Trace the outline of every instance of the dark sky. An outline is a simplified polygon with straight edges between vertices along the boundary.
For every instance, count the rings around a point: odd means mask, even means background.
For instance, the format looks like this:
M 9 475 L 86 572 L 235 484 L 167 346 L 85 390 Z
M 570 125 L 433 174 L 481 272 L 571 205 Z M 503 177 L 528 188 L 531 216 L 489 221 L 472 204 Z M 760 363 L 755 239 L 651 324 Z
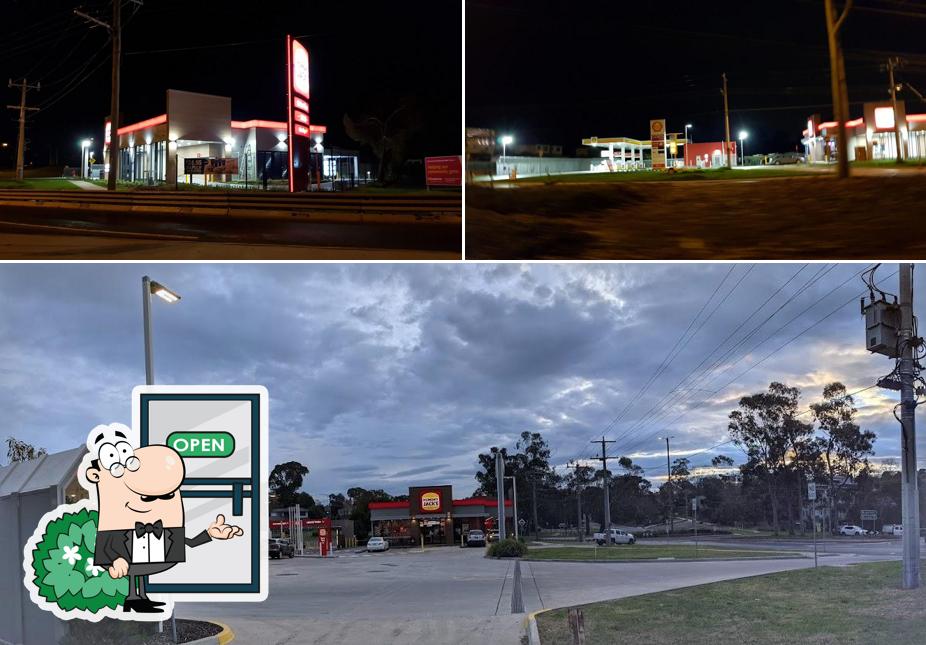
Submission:
M 327 143 L 344 147 L 357 147 L 343 132 L 342 115 L 366 110 L 391 111 L 398 97 L 414 97 L 424 120 L 411 154 L 459 154 L 461 138 L 461 8 L 458 4 L 412 0 L 395 3 L 365 2 L 312 2 L 295 0 L 199 2 L 191 0 L 148 0 L 133 18 L 134 4 L 124 0 L 124 61 L 122 71 L 122 111 L 127 123 L 165 113 L 165 90 L 171 88 L 232 96 L 232 118 L 285 120 L 285 34 L 303 35 L 311 56 L 312 121 L 329 126 Z M 42 81 L 42 91 L 29 93 L 30 104 L 48 106 L 33 118 L 28 133 L 38 163 L 47 163 L 50 150 L 57 147 L 61 164 L 79 159 L 78 139 L 87 136 L 101 137 L 104 117 L 109 113 L 111 57 L 104 29 L 91 29 L 71 12 L 76 7 L 109 21 L 112 4 L 105 0 L 0 0 L 4 14 L 0 26 L 0 78 L 29 76 L 29 82 Z M 0 121 L 0 137 L 11 144 L 1 162 L 6 167 L 17 136 L 12 109 Z M 248 44 L 158 53 L 133 53 L 240 42 Z M 18 91 L 4 88 L 4 104 L 18 103 Z M 71 81 L 85 78 L 69 94 L 61 95 Z
M 0 408 L 3 412 L 2 438 L 12 435 L 55 452 L 82 444 L 89 429 L 100 423 L 131 423 L 131 389 L 144 380 L 140 279 L 145 273 L 183 295 L 175 306 L 155 300 L 152 307 L 155 378 L 159 384 L 262 384 L 270 390 L 270 464 L 296 459 L 311 468 L 305 489 L 318 497 L 356 485 L 402 493 L 413 484 L 453 483 L 458 497 L 472 493 L 478 454 L 497 444 L 512 447 L 521 431 L 539 431 L 550 442 L 556 466 L 591 455 L 590 438 L 607 434 L 615 454 L 631 456 L 657 484 L 665 477 L 665 445 L 656 438 L 670 429 L 673 453 L 703 467 L 718 453 L 742 462 L 744 453 L 726 442 L 729 413 L 742 396 L 765 390 L 773 379 L 801 388 L 801 408 L 819 401 L 825 384 L 840 379 L 851 392 L 869 387 L 893 368 L 892 360 L 865 351 L 864 322 L 858 310 L 863 265 L 841 264 L 304 264 L 84 264 L 0 264 Z M 855 396 L 861 426 L 877 433 L 875 463 L 898 458 L 900 432 L 891 412 L 898 393 L 873 387 Z M 878 286 L 896 293 L 896 265 L 885 265 L 877 271 Z M 915 299 L 920 314 L 926 291 L 918 266 Z M 920 433 L 919 456 L 926 464 L 926 433 Z M 668 367 L 643 391 L 669 354 Z
M 658 2 L 601 1 L 565 2 L 514 0 L 466 0 L 466 124 L 513 133 L 520 141 L 559 144 L 572 149 L 588 136 L 625 136 L 648 139 L 649 119 L 667 118 L 669 131 L 682 132 L 686 123 L 694 124 L 693 141 L 720 141 L 723 135 L 721 74 L 726 71 L 729 81 L 732 137 L 742 128 L 750 132 L 746 153 L 794 150 L 810 113 L 819 112 L 830 119 L 829 67 L 823 0 L 777 0 L 773 2 L 715 0 L 708 2 L 665 0 Z M 852 115 L 861 117 L 861 102 L 887 98 L 887 76 L 878 69 L 890 52 L 903 55 L 910 61 L 900 77 L 926 93 L 926 3 L 921 0 L 860 0 L 847 20 L 844 44 Z M 926 105 L 907 91 L 908 113 L 926 112 Z

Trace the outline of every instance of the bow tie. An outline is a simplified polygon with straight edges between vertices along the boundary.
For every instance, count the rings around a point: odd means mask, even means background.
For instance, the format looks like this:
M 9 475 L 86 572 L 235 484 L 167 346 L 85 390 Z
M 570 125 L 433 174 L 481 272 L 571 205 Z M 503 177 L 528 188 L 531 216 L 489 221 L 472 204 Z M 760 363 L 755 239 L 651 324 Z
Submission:
M 136 521 L 134 530 L 137 537 L 140 538 L 146 534 L 154 534 L 156 538 L 160 538 L 163 532 L 163 524 L 161 520 L 157 520 L 154 524 L 137 522 Z

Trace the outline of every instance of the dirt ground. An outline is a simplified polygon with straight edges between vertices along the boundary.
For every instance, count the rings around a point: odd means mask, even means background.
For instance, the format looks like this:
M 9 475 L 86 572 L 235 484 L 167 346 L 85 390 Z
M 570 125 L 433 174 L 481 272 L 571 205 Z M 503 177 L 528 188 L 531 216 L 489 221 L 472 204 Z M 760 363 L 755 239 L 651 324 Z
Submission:
M 509 189 L 468 188 L 466 195 L 466 259 L 926 259 L 926 176 L 914 173 L 904 175 L 855 177 L 841 181 L 833 177 L 804 177 L 731 181 L 632 183 L 617 185 L 578 185 L 528 186 Z

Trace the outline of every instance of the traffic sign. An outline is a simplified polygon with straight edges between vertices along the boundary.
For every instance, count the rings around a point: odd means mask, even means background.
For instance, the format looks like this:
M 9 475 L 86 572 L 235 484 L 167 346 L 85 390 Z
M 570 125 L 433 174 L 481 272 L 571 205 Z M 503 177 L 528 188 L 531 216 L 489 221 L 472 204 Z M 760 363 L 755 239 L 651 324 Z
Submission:
M 809 501 L 816 501 L 816 485 L 814 481 L 809 481 L 807 485 L 807 497 Z
M 877 520 L 878 516 L 878 512 L 875 510 L 861 510 L 861 521 L 873 521 Z

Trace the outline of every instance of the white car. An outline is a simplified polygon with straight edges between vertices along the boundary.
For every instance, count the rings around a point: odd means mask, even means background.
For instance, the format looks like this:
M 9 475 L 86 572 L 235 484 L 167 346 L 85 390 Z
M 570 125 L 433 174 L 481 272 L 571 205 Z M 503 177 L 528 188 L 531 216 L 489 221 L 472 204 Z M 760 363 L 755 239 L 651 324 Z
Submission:
M 635 544 L 635 538 L 633 534 L 612 527 L 609 532 L 610 534 L 610 540 L 612 544 Z M 596 542 L 600 545 L 604 545 L 606 541 L 606 537 L 605 533 L 595 533 L 593 537 Z
M 373 552 L 377 551 L 382 552 L 389 550 L 389 545 L 388 541 L 381 537 L 371 537 L 368 541 L 365 549 L 369 552 Z
M 853 525 L 845 525 L 840 527 L 839 531 L 840 535 L 849 536 L 857 536 L 866 535 L 867 531 L 859 526 Z

